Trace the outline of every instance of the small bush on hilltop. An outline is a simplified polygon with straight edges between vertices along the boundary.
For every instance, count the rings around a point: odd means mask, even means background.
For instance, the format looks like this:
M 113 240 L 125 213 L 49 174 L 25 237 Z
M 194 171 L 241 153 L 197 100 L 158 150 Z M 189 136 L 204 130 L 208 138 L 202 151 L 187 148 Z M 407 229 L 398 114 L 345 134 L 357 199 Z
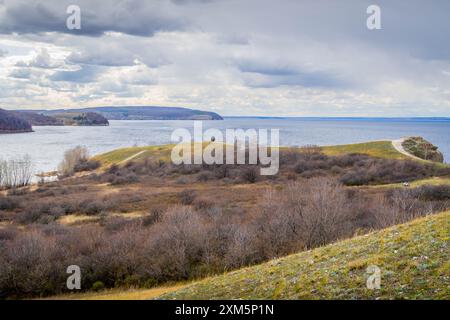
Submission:
M 58 168 L 58 172 L 61 176 L 65 177 L 73 175 L 75 172 L 75 168 L 81 164 L 87 162 L 89 158 L 88 152 L 86 148 L 81 146 L 78 146 L 74 148 L 65 152 L 63 161 L 60 164 Z

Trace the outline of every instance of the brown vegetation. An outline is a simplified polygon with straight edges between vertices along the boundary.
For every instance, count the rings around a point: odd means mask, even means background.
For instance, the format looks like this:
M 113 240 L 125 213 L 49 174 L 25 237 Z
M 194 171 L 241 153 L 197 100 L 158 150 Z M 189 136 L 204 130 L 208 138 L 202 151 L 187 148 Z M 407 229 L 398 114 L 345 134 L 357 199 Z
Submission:
M 35 189 L 18 189 L 0 196 L 0 221 L 6 223 L 0 229 L 0 291 L 3 297 L 22 297 L 41 296 L 64 292 L 67 266 L 75 264 L 80 266 L 82 271 L 82 287 L 86 290 L 107 287 L 149 287 L 166 282 L 197 278 L 256 263 L 302 250 L 324 245 L 333 241 L 410 220 L 414 218 L 449 208 L 450 189 L 442 186 L 425 186 L 414 189 L 362 189 L 350 188 L 345 185 L 395 182 L 446 173 L 432 165 L 402 161 L 381 160 L 360 155 L 329 157 L 324 155 L 316 148 L 311 147 L 297 152 L 282 152 L 280 174 L 274 177 L 259 176 L 259 166 L 234 166 L 208 165 L 175 166 L 165 162 L 152 160 L 133 161 L 121 166 L 116 165 L 101 173 L 45 184 Z M 59 223 L 67 215 L 93 218 L 73 226 Z
M 60 164 L 58 168 L 58 172 L 61 177 L 67 177 L 72 175 L 77 172 L 87 171 L 91 171 L 96 169 L 100 167 L 100 163 L 94 160 L 90 160 L 88 150 L 84 147 L 78 146 L 74 148 L 65 152 L 63 161 Z
M 27 156 L 21 159 L 9 160 L 0 160 L 0 189 L 5 188 L 5 189 L 16 188 L 26 186 L 30 184 L 32 178 L 33 172 L 33 167 L 31 161 L 31 159 Z

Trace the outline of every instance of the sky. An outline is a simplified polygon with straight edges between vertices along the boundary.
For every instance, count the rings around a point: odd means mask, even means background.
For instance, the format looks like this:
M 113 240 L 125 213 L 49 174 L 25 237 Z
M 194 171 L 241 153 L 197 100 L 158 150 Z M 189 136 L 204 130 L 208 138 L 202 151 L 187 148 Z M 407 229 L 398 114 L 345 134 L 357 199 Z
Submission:
M 450 116 L 450 0 L 343 0 L 339 1 L 329 0 L 148 0 L 136 1 L 102 0 L 98 1 L 84 0 L 0 0 L 0 109 L 48 109 L 103 106 L 180 106 L 216 112 L 222 115 L 289 116 L 371 116 L 375 117 Z M 369 30 L 367 26 L 367 8 L 374 4 L 380 7 L 381 29 Z M 79 5 L 81 29 L 71 30 L 66 26 L 68 5 Z

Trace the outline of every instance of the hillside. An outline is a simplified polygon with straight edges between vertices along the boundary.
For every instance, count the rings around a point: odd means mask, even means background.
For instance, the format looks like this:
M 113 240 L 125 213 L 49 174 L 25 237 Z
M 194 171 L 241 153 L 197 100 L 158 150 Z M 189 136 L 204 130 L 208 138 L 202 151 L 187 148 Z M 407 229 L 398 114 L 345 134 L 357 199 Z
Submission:
M 63 121 L 54 117 L 47 116 L 36 112 L 31 111 L 27 111 L 23 110 L 25 111 L 13 111 L 14 115 L 26 121 L 32 125 L 33 126 L 60 126 L 64 125 Z
M 381 231 L 347 240 L 309 251 L 293 255 L 256 266 L 240 270 L 189 284 L 179 284 L 151 289 L 131 290 L 119 290 L 63 295 L 52 299 L 124 300 L 167 299 L 324 299 L 408 299 L 449 299 L 450 295 L 449 281 L 450 271 L 448 252 L 449 239 L 448 235 L 450 212 L 444 212 Z M 369 264 L 375 264 L 381 268 L 381 289 L 373 291 L 364 288 L 368 274 L 364 273 Z
M 30 124 L 26 121 L 18 117 L 12 113 L 4 110 L 0 108 L 0 134 L 5 133 L 13 133 L 32 132 L 32 128 Z
M 352 153 L 364 154 L 370 156 L 379 158 L 405 160 L 409 158 L 396 150 L 392 145 L 391 141 L 377 141 L 373 142 L 370 142 L 354 144 L 331 146 L 320 147 L 321 152 L 322 152 L 328 156 L 340 156 Z M 108 165 L 121 162 L 132 156 L 137 155 L 137 159 L 143 159 L 147 157 L 151 157 L 157 159 L 162 158 L 165 160 L 169 160 L 171 151 L 173 145 L 169 145 L 138 147 L 121 148 L 96 156 L 95 159 L 101 161 L 104 165 Z M 281 151 L 292 151 L 299 150 L 298 148 L 282 147 Z
M 50 114 L 45 113 L 47 112 L 39 111 L 17 110 L 10 113 L 34 126 L 108 126 L 109 124 L 108 120 L 99 113 L 91 112 L 53 112 Z
M 49 110 L 41 111 L 48 115 L 54 115 L 54 114 L 71 112 L 79 113 L 94 112 L 100 114 L 109 120 L 223 120 L 223 118 L 219 115 L 217 113 L 178 107 L 162 107 L 146 106 L 136 107 L 130 106 L 132 107 L 102 107 L 64 110 Z
M 105 117 L 100 114 L 93 112 L 66 112 L 64 113 L 60 113 L 52 114 L 52 118 L 53 117 L 67 126 L 109 126 L 109 121 Z
M 373 241 L 363 237 L 338 243 L 323 251 L 326 245 L 425 216 L 450 210 L 450 190 L 447 183 L 449 171 L 422 160 L 396 160 L 398 153 L 389 141 L 334 147 L 335 156 L 327 155 L 329 148 L 283 148 L 280 152 L 280 171 L 276 177 L 259 176 L 256 166 L 174 166 L 170 161 L 171 145 L 123 148 L 90 159 L 102 165 L 90 170 L 66 179 L 24 189 L 19 192 L 6 190 L 0 193 L 0 242 L 7 249 L 0 252 L 0 287 L 3 297 L 20 298 L 64 295 L 70 293 L 65 289 L 66 273 L 58 271 L 77 260 L 84 272 L 83 294 L 69 295 L 73 298 L 104 298 L 111 293 L 120 299 L 154 297 L 173 291 L 187 298 L 207 297 L 211 286 L 219 295 L 237 294 L 235 280 L 246 284 L 251 291 L 242 290 L 242 297 L 306 298 L 327 297 L 326 292 L 336 293 L 340 298 L 365 296 L 355 288 L 364 275 L 366 264 L 379 259 L 385 269 L 412 273 L 417 258 L 423 265 L 430 256 L 433 269 L 442 260 L 427 248 L 422 252 L 421 240 L 428 241 L 429 230 L 423 229 L 424 238 L 404 236 L 390 244 L 389 235 L 383 234 Z M 226 279 L 209 278 L 208 289 L 196 281 L 231 270 L 239 271 L 225 275 Z M 293 262 L 288 258 L 276 260 L 272 266 L 258 264 L 298 252 Z M 301 271 L 298 282 L 303 287 L 292 289 L 296 269 Z M 38 250 L 28 251 L 24 238 L 33 240 Z M 434 274 L 426 274 L 426 278 L 436 287 Z M 184 291 L 187 283 L 194 283 L 195 291 Z M 388 150 L 394 159 L 382 158 L 383 150 Z M 448 224 L 441 223 L 442 233 L 448 233 Z M 347 154 L 356 150 L 373 155 Z M 321 248 L 317 251 L 302 253 L 306 248 Z M 411 189 L 402 187 L 405 180 L 411 182 Z M 224 281 L 229 282 L 230 288 L 220 288 Z M 420 289 L 405 291 L 408 297 Z M 278 267 L 278 261 L 288 261 L 287 265 Z M 307 279 L 315 277 L 317 281 L 310 284 Z M 329 280 L 339 287 L 332 290 Z M 385 297 L 396 297 L 390 290 Z M 354 269 L 348 270 L 344 268 L 348 263 Z M 406 256 L 417 257 L 411 262 Z M 252 264 L 257 267 L 244 269 Z M 313 260 L 313 265 L 304 264 Z
M 160 297 L 162 299 L 376 299 L 450 299 L 450 276 L 449 249 L 450 211 L 439 214 L 419 219 L 415 221 L 363 236 L 358 237 L 297 254 L 201 281 Z M 366 268 L 370 265 L 377 265 L 381 270 L 381 290 L 366 289 Z

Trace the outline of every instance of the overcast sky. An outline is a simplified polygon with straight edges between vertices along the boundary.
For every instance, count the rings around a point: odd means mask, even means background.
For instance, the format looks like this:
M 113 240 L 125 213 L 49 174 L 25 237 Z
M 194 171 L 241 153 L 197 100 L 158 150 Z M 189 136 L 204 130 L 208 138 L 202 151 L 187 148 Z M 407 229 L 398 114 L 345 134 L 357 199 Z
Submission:
M 182 106 L 218 112 L 223 115 L 308 116 L 450 116 L 450 0 L 370 0 L 339 1 L 261 0 L 214 0 L 80 1 L 44 0 L 40 1 L 0 0 L 0 108 L 45 109 L 98 106 L 131 105 Z M 81 8 L 81 30 L 69 30 L 66 26 L 67 8 L 72 3 Z M 381 30 L 368 30 L 366 9 L 371 3 L 381 7 Z

